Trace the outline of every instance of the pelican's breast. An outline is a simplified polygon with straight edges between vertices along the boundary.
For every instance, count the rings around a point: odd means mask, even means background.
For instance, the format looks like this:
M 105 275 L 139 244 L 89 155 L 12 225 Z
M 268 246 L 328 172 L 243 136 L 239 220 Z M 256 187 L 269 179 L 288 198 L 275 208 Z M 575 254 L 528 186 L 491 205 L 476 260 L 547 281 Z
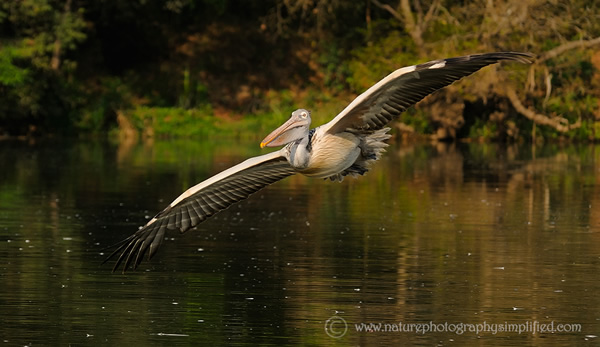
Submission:
M 309 162 L 306 168 L 299 172 L 307 176 L 324 178 L 329 177 L 343 171 L 352 165 L 356 160 L 361 152 L 359 146 L 360 140 L 353 134 L 346 132 L 335 134 L 320 134 L 317 132 L 314 136 L 312 144 L 312 148 Z

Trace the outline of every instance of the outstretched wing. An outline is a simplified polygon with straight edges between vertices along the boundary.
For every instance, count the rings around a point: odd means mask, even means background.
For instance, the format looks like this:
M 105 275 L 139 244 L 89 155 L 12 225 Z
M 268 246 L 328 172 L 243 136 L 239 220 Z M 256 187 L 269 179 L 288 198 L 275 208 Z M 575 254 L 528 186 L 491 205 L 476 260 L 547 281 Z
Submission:
M 190 188 L 181 195 L 134 234 L 117 244 L 117 249 L 111 253 L 104 263 L 120 252 L 113 271 L 124 261 L 123 273 L 131 265 L 135 269 L 143 259 L 144 253 L 148 250 L 148 259 L 153 256 L 162 242 L 167 231 L 177 229 L 182 233 L 196 226 L 207 218 L 237 202 L 247 198 L 253 193 L 296 172 L 283 155 L 281 150 L 249 159 L 218 174 Z
M 323 126 L 328 133 L 339 133 L 347 130 L 354 131 L 372 131 L 380 129 L 407 109 L 415 104 L 431 93 L 477 71 L 483 67 L 504 60 L 509 60 L 530 64 L 533 54 L 516 52 L 499 52 L 493 53 L 478 54 L 432 61 L 417 65 L 402 68 L 395 71 L 368 89 L 354 100 L 338 115 L 331 121 Z

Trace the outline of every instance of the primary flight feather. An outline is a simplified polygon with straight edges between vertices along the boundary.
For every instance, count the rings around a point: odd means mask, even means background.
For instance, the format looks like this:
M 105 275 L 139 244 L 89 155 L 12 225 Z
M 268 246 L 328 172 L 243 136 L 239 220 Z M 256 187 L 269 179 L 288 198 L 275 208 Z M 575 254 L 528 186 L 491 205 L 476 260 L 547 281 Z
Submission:
M 387 145 L 385 141 L 390 137 L 386 125 L 407 109 L 435 91 L 477 71 L 483 67 L 506 59 L 529 64 L 534 55 L 518 52 L 496 52 L 437 60 L 396 70 L 371 87 L 355 99 L 331 121 L 314 129 L 310 129 L 310 112 L 304 109 L 294 111 L 289 120 L 269 134 L 260 144 L 261 148 L 266 147 L 284 146 L 280 150 L 246 160 L 188 189 L 135 233 L 117 244 L 115 249 L 104 262 L 118 255 L 113 271 L 123 263 L 123 271 L 132 266 L 135 270 L 147 252 L 149 259 L 156 253 L 167 232 L 177 229 L 182 233 L 194 227 L 216 213 L 248 197 L 253 193 L 288 176 L 298 173 L 308 176 L 341 181 L 345 175 L 362 175 L 367 172 L 371 163 L 378 160 Z

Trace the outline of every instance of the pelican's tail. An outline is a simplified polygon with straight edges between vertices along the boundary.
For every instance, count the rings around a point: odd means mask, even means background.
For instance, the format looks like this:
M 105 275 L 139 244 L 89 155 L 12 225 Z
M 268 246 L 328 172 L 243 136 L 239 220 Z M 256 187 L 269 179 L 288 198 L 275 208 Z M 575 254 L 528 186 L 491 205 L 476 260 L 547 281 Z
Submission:
M 371 134 L 367 135 L 364 140 L 364 145 L 361 144 L 362 153 L 362 157 L 365 158 L 365 165 L 371 165 L 374 161 L 379 160 L 381 155 L 385 152 L 385 148 L 389 145 L 385 142 L 392 136 L 387 132 L 392 128 L 386 127 L 379 130 L 375 131 Z
M 371 164 L 380 159 L 381 155 L 385 152 L 385 148 L 389 145 L 385 142 L 392 136 L 387 132 L 391 129 L 387 127 L 379 129 L 361 137 L 361 142 L 359 146 L 362 152 L 356 162 L 344 171 L 328 178 L 334 181 L 342 181 L 345 176 L 350 175 L 354 177 L 365 174 L 369 169 Z

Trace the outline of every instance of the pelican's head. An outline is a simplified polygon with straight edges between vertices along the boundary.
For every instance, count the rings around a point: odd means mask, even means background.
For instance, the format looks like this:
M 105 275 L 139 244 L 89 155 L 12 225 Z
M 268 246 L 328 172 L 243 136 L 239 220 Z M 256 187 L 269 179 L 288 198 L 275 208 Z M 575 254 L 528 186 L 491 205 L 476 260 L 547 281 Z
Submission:
M 311 122 L 310 112 L 304 109 L 298 109 L 292 113 L 289 120 L 269 134 L 260 144 L 261 148 L 281 146 L 306 137 L 308 134 Z

